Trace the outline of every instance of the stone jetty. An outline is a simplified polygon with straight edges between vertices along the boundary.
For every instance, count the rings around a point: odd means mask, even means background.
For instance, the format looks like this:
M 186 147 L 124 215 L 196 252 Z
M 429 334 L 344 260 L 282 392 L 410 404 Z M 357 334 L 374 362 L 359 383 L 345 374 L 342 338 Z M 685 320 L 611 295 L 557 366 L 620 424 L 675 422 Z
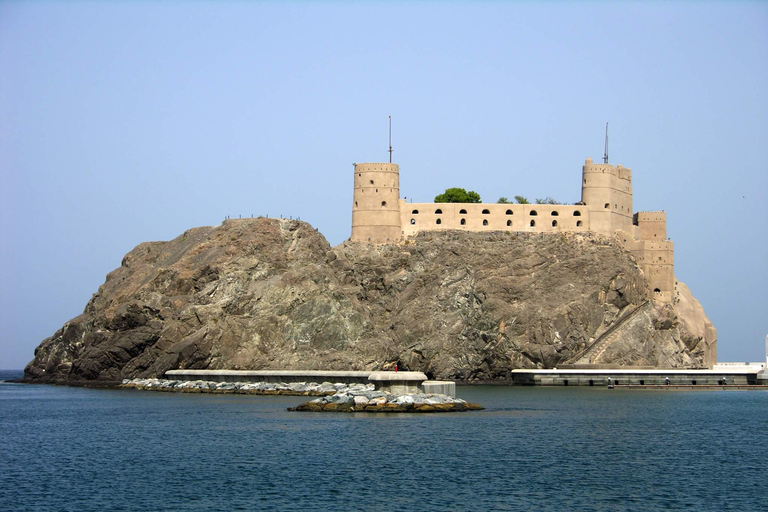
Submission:
M 314 396 L 319 397 L 288 410 L 293 411 L 332 412 L 454 412 L 483 409 L 482 407 L 445 394 L 417 392 L 413 393 L 394 393 L 381 389 L 377 389 L 374 383 L 364 384 L 360 383 L 302 382 L 278 383 L 270 382 L 224 382 L 197 380 L 189 381 L 151 378 L 149 379 L 127 379 L 122 382 L 121 387 L 143 390 L 170 392 L 230 394 L 269 395 Z
M 222 382 L 201 380 L 187 381 L 164 379 L 150 378 L 148 379 L 126 379 L 122 381 L 121 387 L 155 391 L 197 393 L 272 395 L 315 396 L 332 395 L 340 391 L 345 392 L 351 390 L 374 390 L 373 384 L 350 384 L 325 382 L 321 383 L 309 382 L 276 383 L 268 382 Z

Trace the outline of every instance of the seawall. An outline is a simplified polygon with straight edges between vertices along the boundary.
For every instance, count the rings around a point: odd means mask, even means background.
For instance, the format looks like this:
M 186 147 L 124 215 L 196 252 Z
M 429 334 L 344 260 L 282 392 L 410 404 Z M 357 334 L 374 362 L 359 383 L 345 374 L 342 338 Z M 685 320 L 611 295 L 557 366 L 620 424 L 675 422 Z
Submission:
M 638 386 L 683 386 L 687 387 L 740 386 L 758 386 L 766 381 L 758 378 L 758 371 L 738 370 L 727 371 L 671 369 L 640 369 L 618 368 L 616 369 L 561 369 L 519 370 L 511 370 L 511 381 L 516 385 L 571 386 L 608 386 L 609 384 L 621 386 L 627 385 Z

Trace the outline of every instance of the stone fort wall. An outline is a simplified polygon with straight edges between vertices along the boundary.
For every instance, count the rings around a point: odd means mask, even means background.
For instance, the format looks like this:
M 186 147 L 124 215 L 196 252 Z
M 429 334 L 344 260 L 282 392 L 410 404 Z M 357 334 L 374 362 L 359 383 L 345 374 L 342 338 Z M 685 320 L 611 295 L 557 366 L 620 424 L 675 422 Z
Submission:
M 399 197 L 399 165 L 390 163 L 363 163 L 354 165 L 354 185 L 351 240 L 375 243 L 392 243 L 422 231 L 457 230 L 549 233 L 564 232 L 592 232 L 610 236 L 615 235 L 632 254 L 648 279 L 650 299 L 671 303 L 674 298 L 674 274 L 673 243 L 666 238 L 666 212 L 639 212 L 632 214 L 632 197 L 631 170 L 620 165 L 598 164 L 587 158 L 582 168 L 582 200 L 575 205 L 470 203 L 409 203 Z
M 401 230 L 403 236 L 411 236 L 419 231 L 452 229 L 471 231 L 511 231 L 534 232 L 589 232 L 589 211 L 585 206 L 563 205 L 498 204 L 426 203 L 406 203 L 401 200 L 400 206 Z

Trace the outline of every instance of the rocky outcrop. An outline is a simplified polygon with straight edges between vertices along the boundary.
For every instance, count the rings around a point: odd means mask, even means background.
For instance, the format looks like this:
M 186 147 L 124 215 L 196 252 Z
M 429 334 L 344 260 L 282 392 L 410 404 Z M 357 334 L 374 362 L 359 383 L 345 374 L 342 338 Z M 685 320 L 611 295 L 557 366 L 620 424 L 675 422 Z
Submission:
M 26 381 L 68 383 L 116 382 L 126 379 L 160 377 L 169 369 L 377 370 L 394 368 L 423 371 L 431 378 L 466 380 L 507 380 L 511 368 L 554 367 L 583 351 L 624 314 L 646 301 L 646 279 L 628 252 L 614 239 L 588 234 L 471 233 L 455 231 L 423 233 L 398 244 L 382 245 L 347 242 L 333 248 L 310 225 L 298 221 L 271 219 L 237 219 L 218 226 L 190 229 L 172 241 L 143 243 L 127 254 L 86 306 L 84 312 L 40 344 L 25 371 Z M 655 304 L 621 342 L 605 349 L 600 361 L 632 365 L 701 366 L 715 345 L 714 331 L 700 306 L 680 282 L 676 305 Z
M 313 412 L 343 412 L 408 413 L 459 412 L 484 409 L 480 405 L 467 402 L 461 399 L 439 394 L 426 394 L 422 393 L 406 394 L 392 394 L 379 391 L 357 391 L 351 390 L 347 392 L 338 392 L 333 395 L 321 397 L 288 409 L 290 411 Z

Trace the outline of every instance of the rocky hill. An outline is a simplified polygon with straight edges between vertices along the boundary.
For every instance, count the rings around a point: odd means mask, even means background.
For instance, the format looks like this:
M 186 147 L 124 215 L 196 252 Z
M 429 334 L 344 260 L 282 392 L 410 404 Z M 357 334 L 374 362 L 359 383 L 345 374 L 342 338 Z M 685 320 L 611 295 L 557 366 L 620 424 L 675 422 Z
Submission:
M 237 219 L 218 226 L 190 229 L 172 241 L 143 243 L 127 254 L 79 315 L 41 343 L 24 373 L 27 381 L 64 383 L 115 382 L 125 378 L 158 377 L 170 369 L 324 369 L 351 370 L 400 368 L 425 371 L 430 377 L 465 380 L 505 380 L 512 368 L 554 367 L 577 356 L 623 315 L 645 303 L 645 278 L 635 262 L 616 240 L 592 234 L 473 233 L 454 231 L 424 233 L 395 245 L 375 245 L 347 242 L 334 248 L 306 222 L 271 219 Z M 715 332 L 700 306 L 680 282 L 675 306 L 651 303 L 617 343 L 602 352 L 600 363 L 670 367 L 701 366 L 715 351 Z

